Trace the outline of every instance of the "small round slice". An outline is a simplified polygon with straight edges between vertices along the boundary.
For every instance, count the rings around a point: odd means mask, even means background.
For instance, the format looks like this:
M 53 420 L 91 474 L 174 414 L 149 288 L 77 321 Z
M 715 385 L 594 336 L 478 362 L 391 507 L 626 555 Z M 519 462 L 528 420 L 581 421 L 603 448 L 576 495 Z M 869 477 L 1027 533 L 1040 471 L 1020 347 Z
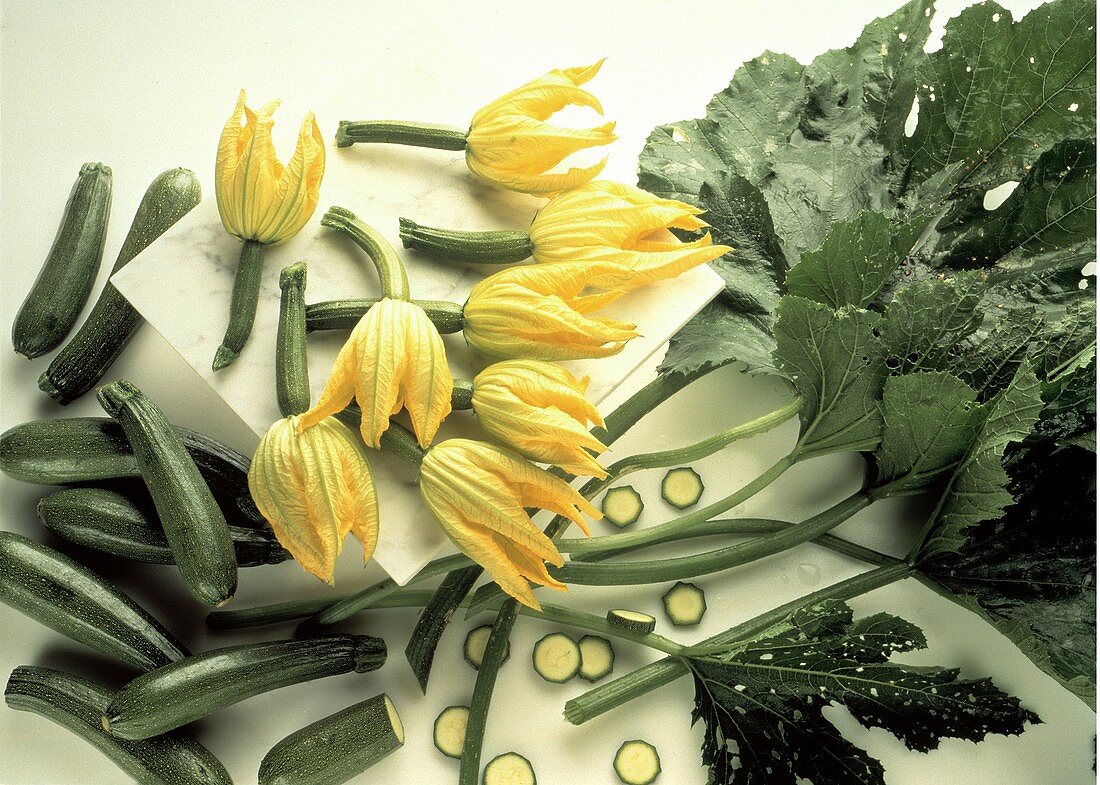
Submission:
M 483 785 L 536 785 L 536 777 L 531 763 L 524 757 L 514 752 L 508 752 L 494 758 L 486 765 L 483 775 Z
M 648 634 L 655 628 L 656 620 L 653 616 L 636 611 L 624 609 L 609 610 L 606 616 L 608 622 L 620 627 L 642 634 Z
M 438 750 L 446 756 L 455 759 L 461 758 L 466 734 L 469 712 L 469 707 L 456 705 L 447 707 L 439 714 L 435 721 L 433 735 L 433 743 Z
M 660 761 L 656 748 L 652 745 L 642 740 L 631 740 L 623 743 L 615 755 L 613 766 L 615 771 L 621 782 L 627 785 L 648 785 L 656 780 L 661 771 Z
M 545 680 L 554 683 L 563 683 L 573 678 L 580 670 L 582 659 L 581 651 L 577 643 L 565 633 L 557 632 L 545 636 L 536 643 L 533 649 L 532 658 L 535 671 Z
M 705 487 L 699 474 L 689 467 L 680 467 L 669 470 L 662 480 L 661 491 L 662 498 L 670 505 L 681 510 L 689 508 L 698 503 Z
M 699 624 L 707 609 L 704 591 L 692 583 L 678 582 L 664 594 L 662 599 L 666 615 L 672 624 L 676 626 L 690 626 Z
M 581 665 L 578 673 L 579 677 L 590 682 L 595 682 L 611 674 L 613 670 L 615 654 L 611 642 L 604 638 L 591 635 L 586 635 L 579 639 L 578 644 L 581 654 Z
M 619 528 L 624 528 L 636 522 L 639 518 L 644 507 L 641 497 L 632 486 L 621 486 L 609 490 L 605 495 L 602 502 L 602 511 L 605 519 Z
M 466 637 L 463 650 L 465 660 L 477 671 L 480 667 L 492 627 L 492 625 L 481 625 L 470 630 Z M 504 657 L 502 661 L 506 661 L 510 656 L 510 641 L 506 646 Z

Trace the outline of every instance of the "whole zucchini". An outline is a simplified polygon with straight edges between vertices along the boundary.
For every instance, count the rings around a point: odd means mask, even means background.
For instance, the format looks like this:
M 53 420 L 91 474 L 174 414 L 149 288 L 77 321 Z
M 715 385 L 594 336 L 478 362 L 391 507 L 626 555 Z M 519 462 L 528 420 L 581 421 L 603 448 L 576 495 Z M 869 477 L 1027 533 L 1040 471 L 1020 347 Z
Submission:
M 39 357 L 57 347 L 69 332 L 87 301 L 101 262 L 111 205 L 112 173 L 109 167 L 101 163 L 85 163 L 81 169 L 68 201 L 59 229 L 49 253 L 13 323 L 12 338 L 15 351 L 29 358 Z
M 175 560 L 150 498 L 144 487 L 127 489 L 125 493 L 104 488 L 88 487 L 59 490 L 44 497 L 37 504 L 38 515 L 44 526 L 59 537 L 87 548 L 122 558 L 154 564 L 175 564 Z M 247 567 L 280 563 L 291 558 L 270 529 L 230 525 L 229 530 L 239 567 Z
M 88 317 L 70 341 L 55 357 L 38 381 L 39 388 L 63 405 L 75 400 L 94 387 L 130 341 L 144 320 L 108 280 Z M 201 199 L 201 189 L 195 173 L 183 168 L 166 170 L 155 178 L 145 193 L 111 271 L 112 276 L 198 204 Z
M 53 549 L 11 532 L 0 532 L 0 600 L 46 626 L 123 663 L 142 670 L 150 670 L 188 656 L 187 650 L 171 633 L 127 595 L 80 564 Z
M 111 733 L 125 739 L 143 739 L 163 733 L 253 696 L 293 684 L 352 671 L 365 672 L 381 667 L 386 658 L 386 646 L 380 638 L 356 635 L 330 635 L 306 640 L 286 640 L 242 645 L 213 650 L 192 656 L 149 672 L 127 683 L 114 695 L 102 718 L 103 727 Z
M 101 726 L 101 718 L 110 701 L 111 693 L 100 686 L 70 674 L 44 667 L 20 666 L 13 670 L 5 690 L 5 701 L 14 710 L 36 713 L 67 729 L 93 745 L 140 785 L 232 785 L 231 779 L 224 767 L 205 747 L 181 734 L 167 734 L 143 741 L 131 741 L 118 738 L 106 733 Z
M 129 442 L 143 478 L 153 499 L 157 514 L 182 577 L 194 597 L 205 604 L 219 606 L 231 599 L 237 587 L 237 565 L 226 519 L 179 436 L 158 407 L 134 385 L 123 379 L 98 388 L 97 396 L 103 408 L 119 422 Z

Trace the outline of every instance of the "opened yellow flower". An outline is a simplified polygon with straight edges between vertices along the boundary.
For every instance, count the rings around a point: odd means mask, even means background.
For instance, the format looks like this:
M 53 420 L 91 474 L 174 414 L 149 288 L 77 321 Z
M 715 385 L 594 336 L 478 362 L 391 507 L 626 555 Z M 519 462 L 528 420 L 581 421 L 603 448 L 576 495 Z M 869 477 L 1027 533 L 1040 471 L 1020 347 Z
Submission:
M 551 363 L 529 360 L 512 360 L 493 364 L 477 375 L 473 382 L 472 407 L 482 428 L 492 437 L 506 444 L 531 460 L 556 465 L 575 475 L 607 476 L 607 472 L 592 455 L 606 451 L 606 446 L 588 432 L 588 422 L 603 427 L 603 420 L 593 404 L 585 396 L 589 378 L 578 379 L 561 367 Z
M 485 568 L 504 591 L 528 607 L 541 608 L 528 582 L 564 591 L 566 586 L 549 575 L 545 562 L 560 566 L 565 562 L 551 540 L 531 520 L 524 508 L 537 507 L 559 514 L 574 522 L 588 535 L 588 528 L 581 513 L 600 519 L 600 513 L 567 483 L 532 464 L 516 453 L 481 442 L 465 439 L 450 439 L 430 449 L 421 464 L 420 487 L 424 502 L 447 534 L 461 550 Z
M 593 284 L 605 286 L 623 275 L 622 269 L 611 263 L 569 263 L 508 268 L 488 276 L 474 287 L 464 307 L 464 332 L 467 342 L 477 350 L 494 357 L 557 360 L 603 357 L 618 353 L 629 339 L 638 336 L 634 323 L 588 315 L 615 301 L 626 291 L 620 287 L 586 294 L 586 289 Z
M 264 435 L 252 459 L 248 476 L 250 493 L 258 508 L 273 529 L 279 541 L 306 571 L 329 583 L 333 583 L 335 562 L 349 531 L 363 543 L 365 560 L 369 560 L 376 546 L 378 531 L 378 508 L 370 467 L 363 447 L 354 431 L 335 419 L 326 419 L 300 434 L 298 428 L 299 415 L 277 420 Z
M 384 298 L 370 308 L 353 329 L 349 338 L 338 354 L 330 376 L 316 404 L 301 417 L 300 428 L 308 429 L 344 408 L 354 398 L 362 410 L 361 433 L 366 444 L 377 448 L 391 416 L 406 408 L 417 439 L 422 448 L 430 445 L 441 423 L 450 412 L 453 381 L 440 335 L 422 308 L 408 301 Z

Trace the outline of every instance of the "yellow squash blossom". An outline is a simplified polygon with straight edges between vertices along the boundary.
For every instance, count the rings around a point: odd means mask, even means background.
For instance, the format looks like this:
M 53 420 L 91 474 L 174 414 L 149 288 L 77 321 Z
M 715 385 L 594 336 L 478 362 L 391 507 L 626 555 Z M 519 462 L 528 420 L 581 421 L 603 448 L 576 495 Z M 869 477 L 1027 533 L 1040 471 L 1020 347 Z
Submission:
M 606 477 L 607 472 L 592 455 L 604 452 L 607 448 L 588 431 L 588 422 L 603 427 L 603 420 L 593 404 L 585 396 L 589 378 L 578 379 L 561 367 L 551 363 L 529 360 L 512 360 L 492 364 L 473 379 L 472 407 L 482 428 L 491 436 L 516 450 L 529 459 L 558 466 L 575 475 Z
M 584 293 L 591 284 L 605 286 L 623 276 L 622 268 L 610 263 L 568 263 L 508 268 L 488 276 L 474 287 L 463 309 L 465 339 L 474 348 L 492 357 L 558 360 L 603 357 L 618 353 L 629 339 L 638 336 L 633 323 L 588 315 L 619 298 L 626 291 L 620 287 L 592 293 Z
M 316 404 L 301 416 L 300 429 L 308 429 L 344 408 L 354 397 L 362 411 L 361 435 L 366 444 L 376 448 L 389 425 L 389 418 L 404 408 L 408 411 L 418 443 L 423 447 L 430 445 L 441 423 L 450 412 L 453 381 L 440 335 L 422 308 L 408 301 L 384 298 L 370 308 L 353 329 L 349 338 L 338 354 L 330 376 Z
M 472 119 L 466 138 L 466 160 L 470 170 L 484 179 L 513 190 L 536 194 L 547 194 L 574 188 L 598 174 L 606 164 L 606 158 L 591 167 L 570 169 L 562 174 L 549 172 L 569 155 L 589 147 L 609 144 L 616 139 L 613 121 L 591 129 L 573 129 L 556 126 L 546 122 L 551 115 L 568 105 L 589 107 L 602 115 L 602 107 L 595 96 L 580 87 L 595 76 L 602 64 L 602 60 L 591 66 L 554 70 L 500 97 L 478 111 Z
M 481 442 L 465 439 L 450 439 L 430 449 L 421 464 L 420 487 L 424 502 L 447 534 L 461 550 L 485 568 L 504 591 L 528 607 L 541 608 L 528 582 L 564 591 L 566 586 L 549 575 L 545 562 L 560 566 L 565 562 L 551 540 L 531 520 L 524 508 L 537 507 L 559 514 L 574 522 L 588 535 L 588 528 L 581 513 L 600 519 L 600 513 L 567 483 L 532 464 L 516 453 Z
M 533 258 L 539 262 L 613 262 L 634 274 L 617 283 L 624 288 L 631 288 L 655 281 L 674 277 L 692 268 L 715 259 L 732 250 L 729 246 L 713 245 L 709 233 L 691 242 L 682 242 L 664 230 L 673 229 L 696 231 L 706 228 L 707 224 L 698 217 L 704 211 L 680 201 L 659 198 L 639 188 L 611 181 L 592 181 L 574 190 L 558 194 L 539 210 L 534 219 L 529 232 Z M 660 231 L 664 237 L 654 237 Z
M 326 419 L 304 432 L 298 432 L 298 415 L 276 421 L 264 435 L 252 459 L 248 476 L 250 493 L 258 508 L 273 529 L 279 541 L 306 571 L 331 584 L 334 576 L 335 562 L 349 531 L 363 543 L 365 560 L 369 560 L 376 546 L 378 531 L 378 507 L 370 468 L 364 449 L 354 431 L 335 419 Z

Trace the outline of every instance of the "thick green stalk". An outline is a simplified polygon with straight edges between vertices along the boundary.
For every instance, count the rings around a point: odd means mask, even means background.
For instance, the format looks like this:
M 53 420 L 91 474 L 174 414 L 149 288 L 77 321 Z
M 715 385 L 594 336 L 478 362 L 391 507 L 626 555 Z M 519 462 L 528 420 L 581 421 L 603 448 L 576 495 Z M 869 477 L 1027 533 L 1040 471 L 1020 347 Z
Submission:
M 464 743 L 460 764 L 459 785 L 478 785 L 481 757 L 485 726 L 497 675 L 507 650 L 509 637 L 517 616 L 518 602 L 509 598 L 502 606 L 492 627 L 472 693 Z
M 452 410 L 472 410 L 473 381 L 465 379 L 455 379 L 451 398 Z
M 357 143 L 386 143 L 458 151 L 465 150 L 467 132 L 461 129 L 442 125 L 397 121 L 340 121 L 335 140 L 338 148 L 345 148 Z
M 279 280 L 281 295 L 276 345 L 276 388 L 279 407 L 284 417 L 300 414 L 310 407 L 310 393 L 306 347 L 306 325 L 304 296 L 307 274 L 306 262 L 301 261 L 282 269 Z
M 212 365 L 213 371 L 218 371 L 234 362 L 239 356 L 252 330 L 257 306 L 262 275 L 265 244 L 251 240 L 245 240 L 242 246 L 240 256 L 236 270 L 231 300 L 229 322 L 220 346 L 217 350 Z
M 442 260 L 481 264 L 510 264 L 523 261 L 533 254 L 529 235 L 522 231 L 464 231 L 443 229 L 425 226 L 406 218 L 399 218 L 400 236 L 405 248 L 413 249 Z
M 352 330 L 370 308 L 378 302 L 377 298 L 325 301 L 306 305 L 306 329 L 310 332 L 322 330 Z M 412 303 L 422 308 L 438 331 L 442 334 L 460 333 L 465 325 L 461 305 L 450 301 L 430 300 L 417 300 L 413 299 Z
M 322 225 L 345 233 L 369 256 L 378 271 L 383 299 L 410 300 L 410 292 L 408 278 L 403 264 L 396 251 L 384 237 L 374 229 L 359 219 L 350 211 L 342 207 L 334 206 L 329 208 L 321 220 Z

